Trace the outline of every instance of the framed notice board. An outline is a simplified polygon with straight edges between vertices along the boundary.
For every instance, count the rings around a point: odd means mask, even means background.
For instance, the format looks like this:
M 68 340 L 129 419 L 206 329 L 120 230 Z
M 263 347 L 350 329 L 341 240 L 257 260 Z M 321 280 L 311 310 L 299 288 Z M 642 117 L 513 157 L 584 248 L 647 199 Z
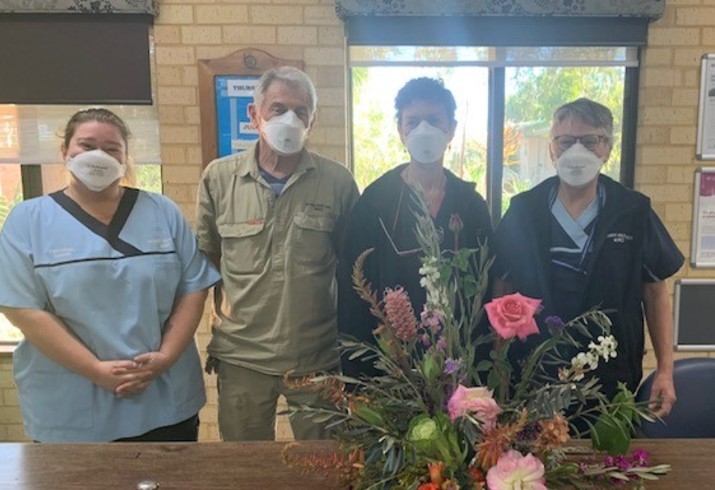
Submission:
M 215 85 L 214 89 L 216 104 L 217 142 L 217 156 L 222 157 L 244 149 L 258 138 L 258 133 L 250 120 L 248 113 L 248 106 L 253 100 L 253 91 L 258 82 L 259 76 L 220 75 L 214 78 Z
M 694 179 L 693 214 L 691 245 L 691 266 L 696 267 L 715 267 L 715 167 L 703 167 L 696 170 Z
M 696 148 L 697 158 L 704 160 L 715 160 L 715 54 L 710 53 L 703 56 L 701 62 L 701 75 L 700 86 L 698 126 Z
M 674 311 L 674 344 L 677 351 L 704 351 L 715 350 L 715 316 L 712 311 L 715 304 L 715 279 L 681 279 L 675 282 Z
M 252 124 L 248 115 L 248 105 L 253 102 L 253 91 L 261 75 L 269 69 L 287 65 L 303 69 L 302 61 L 280 59 L 258 49 L 241 49 L 222 58 L 207 60 L 199 60 L 199 96 L 201 123 L 202 169 L 213 159 L 241 151 L 258 138 L 258 133 Z

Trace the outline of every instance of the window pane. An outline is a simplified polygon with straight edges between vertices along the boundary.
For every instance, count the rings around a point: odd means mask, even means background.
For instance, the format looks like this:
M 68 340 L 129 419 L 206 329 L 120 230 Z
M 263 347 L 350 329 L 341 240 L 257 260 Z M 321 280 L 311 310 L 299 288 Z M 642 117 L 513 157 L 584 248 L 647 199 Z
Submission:
M 45 164 L 61 163 L 60 147 L 65 126 L 70 117 L 76 112 L 87 107 L 67 105 L 26 105 L 0 104 L 0 140 L 5 135 L 14 135 L 16 148 L 14 152 L 3 151 L 0 146 L 0 163 Z M 129 144 L 129 154 L 137 164 L 160 164 L 160 144 L 158 114 L 156 105 L 148 106 L 111 105 L 105 107 L 118 115 L 127 125 L 131 133 Z
M 135 186 L 140 189 L 161 194 L 163 189 L 162 184 L 162 180 L 161 165 L 156 165 L 147 164 L 143 165 L 134 165 L 135 175 Z
M 359 187 L 363 189 L 388 170 L 401 163 L 409 161 L 409 156 L 399 138 L 395 116 L 394 100 L 400 88 L 410 79 L 423 76 L 443 79 L 446 87 L 452 91 L 457 103 L 456 119 L 458 123 L 455 135 L 445 155 L 445 166 L 462 178 L 476 183 L 480 193 L 484 195 L 486 187 L 486 161 L 488 73 L 487 69 L 478 67 L 450 67 L 438 68 L 395 66 L 357 67 L 352 69 L 352 93 L 353 97 L 352 116 L 354 173 Z
M 623 115 L 623 96 L 625 67 L 587 67 L 523 67 L 506 69 L 506 88 L 504 163 L 502 190 L 502 212 L 505 212 L 512 196 L 534 186 L 555 173 L 549 153 L 549 133 L 552 114 L 560 105 L 584 96 L 603 104 L 613 111 L 614 121 L 614 140 L 611 155 L 602 172 L 619 181 L 621 165 L 621 130 Z
M 4 224 L 6 218 L 13 206 L 22 201 L 23 197 L 22 190 L 20 165 L 0 165 L 0 230 Z M 11 325 L 4 315 L 0 314 L 0 343 L 19 341 L 22 337 L 20 331 Z
M 376 64 L 380 62 L 387 62 L 394 64 L 402 62 L 412 64 L 425 64 L 425 62 L 467 62 L 486 61 L 491 58 L 490 49 L 485 47 L 461 47 L 457 46 L 441 47 L 417 46 L 351 46 L 350 51 L 351 64 Z
M 591 46 L 501 47 L 447 46 L 350 46 L 350 61 L 352 66 L 366 66 L 379 64 L 423 66 L 430 64 L 440 65 L 451 64 L 490 66 L 563 65 L 576 64 L 583 66 L 607 66 L 611 65 L 624 66 L 638 66 L 637 49 L 614 46 L 605 47 Z

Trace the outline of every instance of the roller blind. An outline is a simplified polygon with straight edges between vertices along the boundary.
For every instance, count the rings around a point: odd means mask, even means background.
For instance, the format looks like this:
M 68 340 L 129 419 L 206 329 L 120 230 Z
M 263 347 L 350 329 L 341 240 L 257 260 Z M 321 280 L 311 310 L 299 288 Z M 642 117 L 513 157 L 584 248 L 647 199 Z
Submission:
M 147 14 L 9 14 L 0 16 L 0 103 L 28 104 L 152 104 L 149 30 L 153 17 Z

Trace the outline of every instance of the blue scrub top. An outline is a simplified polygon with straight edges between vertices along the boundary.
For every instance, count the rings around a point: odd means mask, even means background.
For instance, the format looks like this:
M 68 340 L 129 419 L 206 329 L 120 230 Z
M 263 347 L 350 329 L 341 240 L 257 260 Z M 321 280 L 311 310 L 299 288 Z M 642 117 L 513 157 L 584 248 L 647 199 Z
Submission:
M 54 314 L 101 360 L 129 360 L 139 354 L 159 350 L 164 325 L 171 313 L 174 302 L 181 295 L 208 288 L 220 280 L 220 276 L 197 246 L 195 236 L 177 206 L 163 195 L 127 189 L 119 206 L 125 210 L 124 221 L 106 236 L 107 227 L 80 211 L 72 213 L 49 195 L 26 201 L 12 209 L 0 234 L 0 306 L 46 310 Z M 196 414 L 206 401 L 200 360 L 195 343 L 191 343 L 175 364 L 138 395 L 120 398 L 49 359 L 24 339 L 12 356 L 26 433 L 33 439 L 41 441 L 105 441 L 140 435 L 151 430 L 180 422 Z M 133 204 L 125 202 L 129 194 L 137 198 Z

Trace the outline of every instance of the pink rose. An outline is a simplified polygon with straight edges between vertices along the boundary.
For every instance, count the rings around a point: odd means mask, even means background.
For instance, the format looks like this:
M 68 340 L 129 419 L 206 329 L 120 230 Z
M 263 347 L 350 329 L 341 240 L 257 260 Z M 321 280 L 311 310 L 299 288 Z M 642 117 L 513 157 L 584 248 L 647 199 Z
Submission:
M 487 482 L 489 490 L 510 490 L 518 488 L 524 490 L 546 490 L 544 474 L 544 465 L 540 460 L 531 454 L 524 456 L 519 452 L 515 450 L 511 450 L 502 454 L 496 465 L 489 469 L 487 476 Z
M 447 407 L 450 418 L 453 421 L 462 416 L 468 414 L 472 414 L 481 424 L 481 428 L 484 432 L 490 430 L 496 426 L 497 417 L 503 411 L 492 397 L 492 391 L 484 387 L 467 388 L 460 384 L 451 396 L 448 402 Z
M 532 334 L 538 334 L 539 332 L 534 316 L 538 311 L 542 301 L 526 297 L 518 293 L 515 293 L 494 299 L 485 305 L 488 318 L 492 326 L 498 335 L 504 339 L 508 339 L 517 336 L 523 341 L 528 336 Z

